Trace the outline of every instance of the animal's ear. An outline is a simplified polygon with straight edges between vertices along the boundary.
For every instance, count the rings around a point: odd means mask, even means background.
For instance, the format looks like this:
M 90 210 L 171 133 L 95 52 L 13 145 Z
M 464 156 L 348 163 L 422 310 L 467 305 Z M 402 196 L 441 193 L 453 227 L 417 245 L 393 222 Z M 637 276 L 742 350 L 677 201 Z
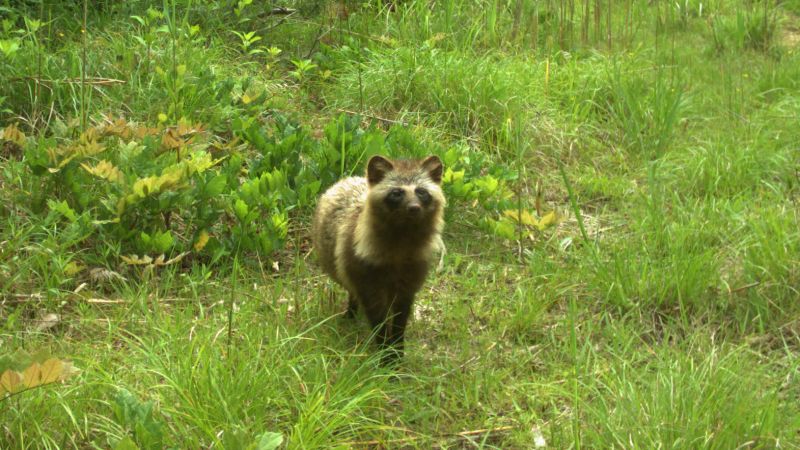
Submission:
M 369 185 L 374 185 L 380 183 L 390 171 L 394 169 L 392 162 L 381 156 L 376 155 L 370 158 L 367 168 L 367 178 Z
M 441 183 L 443 171 L 443 164 L 438 156 L 433 155 L 425 159 L 422 163 L 423 169 L 427 171 L 432 180 L 438 184 Z

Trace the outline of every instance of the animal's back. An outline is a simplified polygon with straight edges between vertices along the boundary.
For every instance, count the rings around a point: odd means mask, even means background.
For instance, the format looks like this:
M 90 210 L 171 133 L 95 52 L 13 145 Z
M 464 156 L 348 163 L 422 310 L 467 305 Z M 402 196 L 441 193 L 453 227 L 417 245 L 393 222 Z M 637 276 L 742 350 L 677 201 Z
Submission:
M 368 187 L 365 177 L 350 177 L 341 180 L 328 189 L 319 200 L 312 225 L 312 239 L 322 269 L 341 285 L 343 282 L 336 273 L 336 252 L 337 240 L 343 227 L 354 227 L 365 201 Z

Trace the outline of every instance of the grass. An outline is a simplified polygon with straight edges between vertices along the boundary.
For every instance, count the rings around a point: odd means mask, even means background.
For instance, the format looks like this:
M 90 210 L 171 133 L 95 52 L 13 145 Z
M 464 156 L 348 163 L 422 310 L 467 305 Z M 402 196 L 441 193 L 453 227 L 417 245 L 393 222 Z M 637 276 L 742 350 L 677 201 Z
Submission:
M 108 6 L 89 13 L 85 48 L 81 34 L 82 6 L 0 7 L 5 24 L 0 39 L 0 128 L 15 124 L 29 137 L 23 152 L 4 139 L 0 147 L 0 356 L 43 350 L 72 362 L 81 372 L 63 382 L 0 399 L 0 448 L 252 448 L 268 432 L 279 432 L 286 448 L 800 448 L 800 307 L 800 233 L 798 159 L 800 91 L 797 2 L 615 2 L 611 17 L 597 2 L 469 1 L 399 1 L 392 12 L 385 2 L 310 2 L 284 2 L 298 12 L 273 16 L 255 4 L 226 8 L 225 3 L 140 2 Z M 333 171 L 348 174 L 372 150 L 394 154 L 452 153 L 452 166 L 480 185 L 471 197 L 449 185 L 445 269 L 431 274 L 417 302 L 408 337 L 406 359 L 395 372 L 381 367 L 365 321 L 344 319 L 345 293 L 320 274 L 308 247 L 309 206 L 285 210 L 290 224 L 286 247 L 270 254 L 222 252 L 211 258 L 197 250 L 180 263 L 147 269 L 122 262 L 135 246 L 90 220 L 107 205 L 77 205 L 73 192 L 91 189 L 65 171 L 51 178 L 33 172 L 33 147 L 52 148 L 79 139 L 84 111 L 92 124 L 117 116 L 151 127 L 175 125 L 183 118 L 202 125 L 217 157 L 249 156 L 279 147 L 239 140 L 241 123 L 276 124 L 281 152 L 291 153 L 290 119 L 306 127 L 300 146 L 304 163 L 318 151 L 341 154 Z M 511 238 L 489 232 L 484 222 L 516 209 L 559 211 L 560 223 L 542 231 L 514 227 Z M 155 144 L 150 137 L 111 145 L 130 174 L 153 169 L 130 149 Z M 83 219 L 67 220 L 47 200 L 67 201 Z M 487 174 L 508 186 L 509 199 L 489 192 Z M 361 113 L 366 132 L 339 116 L 342 110 Z M 173 217 L 176 240 L 194 242 L 194 234 L 179 234 L 185 215 Z M 250 31 L 263 39 L 245 47 L 239 37 Z M 394 126 L 384 139 L 378 130 Z

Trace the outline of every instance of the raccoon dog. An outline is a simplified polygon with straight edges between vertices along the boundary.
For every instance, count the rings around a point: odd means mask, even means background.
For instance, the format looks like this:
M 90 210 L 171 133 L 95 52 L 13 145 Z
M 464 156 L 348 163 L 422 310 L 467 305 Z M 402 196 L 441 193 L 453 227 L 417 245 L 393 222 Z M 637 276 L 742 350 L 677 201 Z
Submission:
M 381 348 L 391 347 L 395 350 L 385 353 L 383 363 L 390 363 L 403 356 L 404 333 L 415 295 L 422 286 L 428 272 L 432 251 L 444 249 L 440 234 L 444 226 L 443 211 L 446 202 L 440 186 L 444 166 L 438 157 L 431 156 L 423 160 L 391 160 L 376 155 L 369 160 L 365 177 L 351 177 L 340 180 L 320 197 L 312 226 L 314 247 L 323 270 L 334 280 L 349 292 L 348 316 L 353 317 L 359 308 L 363 309 L 377 334 L 378 343 Z

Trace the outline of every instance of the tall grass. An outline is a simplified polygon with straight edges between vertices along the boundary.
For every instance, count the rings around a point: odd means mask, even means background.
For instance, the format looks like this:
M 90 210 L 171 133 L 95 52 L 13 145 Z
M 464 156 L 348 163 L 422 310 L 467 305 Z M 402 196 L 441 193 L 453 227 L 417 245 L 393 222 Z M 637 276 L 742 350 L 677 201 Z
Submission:
M 419 49 L 406 47 L 372 51 L 356 68 L 348 64 L 342 67 L 335 86 L 325 94 L 332 108 L 358 110 L 361 94 L 371 110 L 384 115 L 414 116 L 420 114 L 460 135 L 475 136 L 488 143 L 496 145 L 508 117 L 513 117 L 529 130 L 527 123 L 547 109 L 547 103 L 533 100 L 541 100 L 544 80 L 544 67 L 540 62 L 527 60 L 503 60 L 490 57 L 476 57 L 425 46 Z
M 9 6 L 0 55 L 1 128 L 20 121 L 30 141 L 18 153 L 5 137 L 0 144 L 0 325 L 0 349 L 46 350 L 73 360 L 82 373 L 64 382 L 1 400 L 0 448 L 102 448 L 156 442 L 175 448 L 246 448 L 265 432 L 281 433 L 287 448 L 463 448 L 537 448 L 543 439 L 552 448 L 793 448 L 799 435 L 797 309 L 800 237 L 798 164 L 799 52 L 782 36 L 794 25 L 795 2 L 677 1 L 408 0 L 392 2 L 282 2 L 298 11 L 273 12 L 273 3 L 132 2 L 88 10 L 88 3 Z M 517 188 L 513 202 L 488 204 L 481 195 L 449 198 L 446 268 L 432 275 L 418 298 L 404 363 L 394 374 L 380 368 L 367 325 L 339 317 L 344 293 L 319 277 L 305 237 L 309 210 L 293 209 L 288 248 L 262 258 L 243 252 L 213 260 L 190 256 L 179 265 L 144 270 L 119 263 L 120 243 L 103 242 L 76 221 L 63 220 L 46 202 L 66 189 L 31 173 L 32 148 L 56 148 L 92 123 L 116 115 L 161 128 L 189 119 L 212 135 L 214 157 L 225 161 L 258 152 L 234 136 L 233 121 L 277 122 L 276 111 L 291 117 L 282 127 L 305 126 L 312 135 L 330 134 L 340 176 L 347 175 L 348 141 L 361 119 L 409 127 L 371 140 L 379 152 L 419 155 L 452 148 L 453 166 L 477 177 L 489 174 Z M 562 223 L 545 231 L 517 228 L 509 241 L 484 233 L 480 221 L 536 205 L 557 211 Z M 231 30 L 257 33 L 256 53 L 243 50 Z M 362 113 L 321 131 L 321 124 L 342 109 Z M 49 312 L 58 313 L 55 325 L 41 325 Z
M 779 446 L 787 420 L 798 412 L 790 407 L 782 412 L 777 412 L 779 392 L 769 386 L 770 373 L 757 368 L 749 371 L 754 357 L 742 349 L 714 349 L 705 353 L 699 349 L 685 353 L 663 345 L 656 345 L 651 360 L 633 365 L 625 359 L 617 359 L 599 381 L 588 386 L 596 400 L 587 404 L 587 440 L 597 447 L 642 447 L 669 446 L 675 448 L 735 448 L 743 446 L 766 447 Z

